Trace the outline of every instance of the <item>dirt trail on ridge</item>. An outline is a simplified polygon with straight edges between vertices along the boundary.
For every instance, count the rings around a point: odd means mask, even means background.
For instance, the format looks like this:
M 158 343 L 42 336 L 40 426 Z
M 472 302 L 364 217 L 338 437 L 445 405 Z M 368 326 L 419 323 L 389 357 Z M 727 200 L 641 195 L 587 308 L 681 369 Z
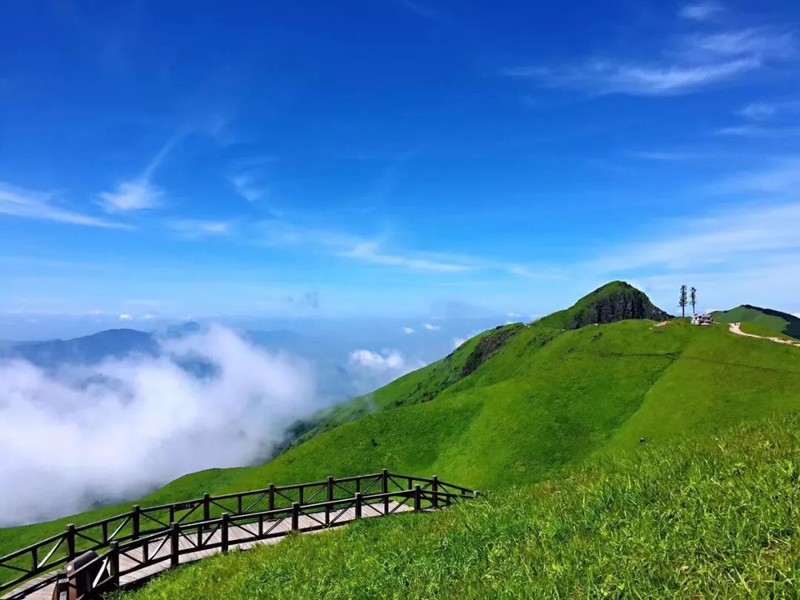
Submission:
M 766 339 L 776 343 L 798 347 L 800 347 L 800 342 L 796 342 L 776 337 L 768 337 L 751 334 L 741 331 L 741 323 L 731 323 L 729 326 L 729 331 L 737 335 L 754 338 L 762 339 Z

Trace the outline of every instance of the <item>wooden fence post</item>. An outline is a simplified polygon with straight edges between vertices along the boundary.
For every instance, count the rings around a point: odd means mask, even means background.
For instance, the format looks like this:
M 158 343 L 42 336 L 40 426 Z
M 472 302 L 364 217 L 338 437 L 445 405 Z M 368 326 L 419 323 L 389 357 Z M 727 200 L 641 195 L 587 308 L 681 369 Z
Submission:
M 389 478 L 387 469 L 382 469 L 382 492 L 384 495 L 383 503 L 384 511 L 384 515 L 387 515 L 389 512 L 389 503 L 388 490 Z
M 439 483 L 438 476 L 434 475 L 432 479 L 433 504 L 433 508 L 439 508 L 439 499 L 438 495 L 439 489 Z
M 203 495 L 203 520 L 206 521 L 210 520 L 211 505 L 210 496 L 209 492 Z
M 360 492 L 355 494 L 355 519 L 362 519 L 362 511 L 363 497 Z
M 109 562 L 109 574 L 111 578 L 111 581 L 114 587 L 119 587 L 120 579 L 119 580 L 120 562 L 119 543 L 115 541 L 110 543 Z
M 221 535 L 221 550 L 223 554 L 227 553 L 229 549 L 229 520 L 230 516 L 227 512 L 222 514 Z
M 414 511 L 421 511 L 421 488 L 419 484 L 414 487 Z
M 291 523 L 291 530 L 296 532 L 299 528 L 299 513 L 300 503 L 295 502 L 292 504 Z
M 179 543 L 179 528 L 178 523 L 172 522 L 170 528 L 170 543 L 171 549 L 170 560 L 170 564 L 172 568 L 178 567 L 180 562 L 179 550 L 180 552 Z
M 269 483 L 268 506 L 268 510 L 271 511 L 275 509 L 275 487 L 274 483 Z
M 66 534 L 67 554 L 70 561 L 76 557 L 75 534 L 75 528 L 74 524 L 68 524 L 66 528 Z
M 332 476 L 328 476 L 327 487 L 327 501 L 331 503 L 334 499 L 334 479 Z M 330 505 L 326 505 L 325 512 L 325 523 L 327 527 L 330 523 Z
M 141 509 L 139 505 L 134 505 L 132 508 L 132 539 L 138 539 L 140 535 L 141 519 Z

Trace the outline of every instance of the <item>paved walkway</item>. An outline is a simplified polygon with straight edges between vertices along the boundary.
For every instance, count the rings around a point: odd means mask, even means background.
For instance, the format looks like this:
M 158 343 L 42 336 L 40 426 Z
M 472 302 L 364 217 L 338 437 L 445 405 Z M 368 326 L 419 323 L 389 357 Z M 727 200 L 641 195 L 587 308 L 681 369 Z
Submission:
M 259 545 L 269 545 L 279 543 L 291 530 L 291 518 L 285 518 L 278 522 L 272 533 L 283 533 L 284 535 L 253 542 L 239 543 L 235 540 L 253 537 L 255 530 L 249 531 L 248 525 L 229 528 L 229 542 L 232 549 L 246 550 Z M 136 570 L 121 577 L 120 581 L 123 586 L 152 576 L 169 569 L 170 563 L 169 558 L 160 563 Z M 142 561 L 143 549 L 138 548 L 120 555 L 120 573 L 135 568 Z M 147 546 L 151 558 L 170 557 L 170 542 L 162 543 L 167 534 L 162 537 L 156 538 Z M 198 551 L 180 555 L 180 564 L 193 562 L 221 552 L 219 548 L 208 550 Z M 377 504 L 364 504 L 362 511 L 362 518 L 368 518 L 384 516 L 383 503 Z M 34 600 L 51 600 L 53 595 L 53 586 L 51 585 L 25 596 Z M 318 521 L 306 515 L 299 515 L 298 530 L 319 526 Z M 389 514 L 409 511 L 414 507 L 394 502 L 389 502 Z M 352 522 L 355 518 L 355 509 L 349 509 L 342 514 L 337 523 Z M 181 536 L 179 548 L 189 550 L 196 546 L 185 536 Z M 220 542 L 221 533 L 217 530 L 212 537 L 210 543 Z M 37 579 L 27 583 L 26 588 L 35 587 Z M 44 580 L 48 576 L 42 576 L 38 581 Z M 325 530 L 315 530 L 314 533 Z
M 741 323 L 733 323 L 728 326 L 731 333 L 742 336 L 761 339 L 765 339 L 777 343 L 796 347 L 800 347 L 800 341 L 794 341 L 776 337 L 766 337 L 747 333 L 741 330 Z

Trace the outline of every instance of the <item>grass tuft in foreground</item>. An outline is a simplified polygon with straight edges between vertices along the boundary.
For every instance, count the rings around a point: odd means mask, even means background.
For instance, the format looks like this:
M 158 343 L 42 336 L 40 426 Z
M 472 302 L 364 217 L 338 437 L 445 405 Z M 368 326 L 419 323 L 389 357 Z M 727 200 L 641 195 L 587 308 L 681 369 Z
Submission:
M 206 560 L 160 578 L 125 600 L 288 598 L 532 598 L 621 597 L 632 598 L 797 597 L 800 591 L 796 575 L 800 570 L 800 418 L 792 417 L 742 427 L 702 442 L 642 447 L 630 454 L 602 459 L 559 480 L 506 490 L 441 513 L 372 520 L 320 535 L 294 537 L 276 546 Z

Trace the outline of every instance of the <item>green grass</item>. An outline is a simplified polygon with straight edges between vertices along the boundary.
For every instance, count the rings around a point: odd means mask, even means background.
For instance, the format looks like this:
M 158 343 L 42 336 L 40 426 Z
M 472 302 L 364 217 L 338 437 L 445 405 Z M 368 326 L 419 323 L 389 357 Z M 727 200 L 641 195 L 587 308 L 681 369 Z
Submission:
M 444 512 L 366 521 L 320 535 L 292 537 L 276 546 L 211 558 L 157 579 L 139 592 L 123 596 L 127 600 L 307 598 L 351 599 L 386 598 L 791 598 L 800 596 L 800 534 L 800 423 L 795 416 L 734 428 L 718 438 L 710 435 L 700 441 L 648 444 L 635 450 L 601 458 L 554 481 L 508 488 Z
M 794 342 L 798 341 L 797 339 L 782 333 L 777 332 L 770 327 L 764 325 L 753 323 L 741 323 L 741 330 L 746 333 L 763 337 L 772 337 Z
M 180 501 L 209 493 L 221 493 L 266 487 L 271 482 L 286 484 L 378 471 L 382 468 L 422 475 L 433 475 L 469 487 L 486 490 L 550 479 L 600 453 L 637 447 L 641 436 L 656 443 L 694 436 L 707 436 L 741 422 L 800 409 L 800 349 L 733 335 L 724 326 L 701 328 L 677 321 L 660 328 L 648 321 L 627 321 L 563 332 L 551 330 L 539 323 L 521 328 L 502 349 L 467 376 L 448 386 L 431 401 L 383 409 L 321 434 L 260 467 L 206 471 L 185 476 L 141 501 L 143 505 Z M 86 523 L 128 508 L 96 510 L 63 520 L 0 531 L 0 555 L 62 530 L 67 522 Z M 388 399 L 396 392 L 396 382 L 376 394 Z M 413 390 L 413 378 L 399 381 Z
M 743 330 L 747 331 L 744 326 L 757 326 L 765 330 L 772 331 L 771 335 L 781 334 L 796 339 L 800 339 L 800 319 L 788 313 L 747 305 L 743 305 L 727 311 L 721 311 L 713 313 L 715 320 L 721 323 L 734 323 L 738 322 L 743 324 Z
M 297 446 L 317 435 L 333 429 L 345 423 L 352 422 L 370 414 L 400 407 L 423 403 L 434 399 L 450 386 L 463 379 L 465 370 L 487 358 L 481 350 L 487 340 L 498 339 L 504 341 L 520 331 L 524 326 L 520 324 L 511 324 L 484 332 L 468 340 L 446 357 L 416 371 L 407 374 L 374 392 L 337 405 L 316 414 L 300 425 L 302 430 L 290 447 Z

